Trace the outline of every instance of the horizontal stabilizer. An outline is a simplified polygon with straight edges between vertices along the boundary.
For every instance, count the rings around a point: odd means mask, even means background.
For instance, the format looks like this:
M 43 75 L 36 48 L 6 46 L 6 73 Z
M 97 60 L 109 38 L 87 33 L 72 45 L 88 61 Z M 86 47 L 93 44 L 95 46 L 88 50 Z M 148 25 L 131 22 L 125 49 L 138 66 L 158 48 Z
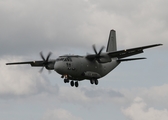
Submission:
M 138 60 L 147 59 L 145 58 L 131 58 L 129 59 L 122 59 L 116 60 L 120 62 L 129 61 Z

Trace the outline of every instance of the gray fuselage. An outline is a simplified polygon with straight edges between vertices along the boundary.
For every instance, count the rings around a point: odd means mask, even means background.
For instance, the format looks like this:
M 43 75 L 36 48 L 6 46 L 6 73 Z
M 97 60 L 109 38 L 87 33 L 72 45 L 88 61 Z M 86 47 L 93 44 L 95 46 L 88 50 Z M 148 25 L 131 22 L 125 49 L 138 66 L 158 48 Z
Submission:
M 67 57 L 67 56 L 65 57 L 59 57 L 56 61 L 54 66 L 54 70 L 58 73 L 64 76 L 66 76 L 71 80 L 81 81 L 82 80 L 87 79 L 89 80 L 94 78 L 98 79 L 105 76 L 106 75 L 116 67 L 120 62 L 117 61 L 117 58 L 112 58 L 111 62 L 105 63 L 100 63 L 95 60 L 91 61 L 90 61 L 83 56 L 73 56 Z

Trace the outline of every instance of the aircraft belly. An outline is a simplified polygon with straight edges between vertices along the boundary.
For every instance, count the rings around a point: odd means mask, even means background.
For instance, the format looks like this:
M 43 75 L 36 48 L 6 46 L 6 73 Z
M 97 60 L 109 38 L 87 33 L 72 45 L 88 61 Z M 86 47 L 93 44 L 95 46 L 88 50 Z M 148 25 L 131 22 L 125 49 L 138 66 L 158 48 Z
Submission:
M 101 64 L 97 62 L 84 61 L 80 61 L 80 65 L 77 66 L 76 69 L 77 67 L 76 71 L 75 71 L 69 74 L 71 75 L 75 78 L 80 79 L 78 80 L 89 79 L 95 78 L 98 79 L 105 76 L 106 75 L 111 71 L 117 66 L 118 66 L 120 62 L 118 62 L 114 59 L 115 60 L 110 61 L 112 62 L 104 63 Z
M 101 72 L 101 77 L 105 76 L 106 75 L 110 72 L 121 63 L 116 61 L 117 60 L 111 60 L 113 61 L 103 64 L 103 68 Z

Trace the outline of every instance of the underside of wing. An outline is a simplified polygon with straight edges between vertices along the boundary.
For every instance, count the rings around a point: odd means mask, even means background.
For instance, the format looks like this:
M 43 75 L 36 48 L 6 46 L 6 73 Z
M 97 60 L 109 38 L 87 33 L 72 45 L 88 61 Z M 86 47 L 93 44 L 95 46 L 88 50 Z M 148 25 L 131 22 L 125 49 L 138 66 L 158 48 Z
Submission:
M 33 67 L 40 67 L 44 66 L 44 62 L 42 61 L 29 61 L 27 62 L 18 62 L 10 63 L 6 63 L 6 65 L 12 65 L 25 64 L 29 64 Z
M 48 61 L 35 61 L 21 62 L 16 62 L 10 63 L 6 63 L 6 65 L 18 65 L 25 64 L 29 64 L 33 67 L 42 67 L 40 71 L 38 72 L 42 72 L 44 67 L 48 70 L 53 70 L 54 68 L 55 60 L 52 60 Z
M 126 59 L 119 59 L 116 61 L 120 62 L 129 61 L 138 60 L 147 59 L 145 58 L 130 58 Z
M 115 57 L 119 58 L 123 58 L 131 56 L 138 54 L 143 53 L 143 50 L 149 48 L 159 46 L 163 44 L 155 44 L 153 45 L 144 46 L 140 47 L 134 48 L 123 50 L 113 52 L 109 52 L 108 54 L 111 58 Z
M 33 67 L 41 67 L 43 68 L 39 71 L 42 72 L 44 67 L 49 70 L 53 70 L 54 69 L 54 65 L 56 60 L 51 60 L 49 59 L 52 53 L 50 51 L 46 58 L 43 56 L 42 52 L 40 52 L 40 57 L 41 55 L 42 60 L 38 61 L 34 61 L 20 62 L 6 63 L 6 65 L 18 65 L 25 64 L 29 64 Z

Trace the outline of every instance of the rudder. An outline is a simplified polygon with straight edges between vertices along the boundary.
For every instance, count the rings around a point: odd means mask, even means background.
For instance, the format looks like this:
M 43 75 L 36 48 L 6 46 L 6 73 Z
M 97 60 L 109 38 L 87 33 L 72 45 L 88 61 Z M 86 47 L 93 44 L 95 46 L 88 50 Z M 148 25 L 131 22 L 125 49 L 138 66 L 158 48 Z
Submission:
M 108 52 L 117 51 L 117 47 L 116 38 L 116 34 L 115 30 L 111 30 L 110 33 L 108 42 L 106 52 Z

